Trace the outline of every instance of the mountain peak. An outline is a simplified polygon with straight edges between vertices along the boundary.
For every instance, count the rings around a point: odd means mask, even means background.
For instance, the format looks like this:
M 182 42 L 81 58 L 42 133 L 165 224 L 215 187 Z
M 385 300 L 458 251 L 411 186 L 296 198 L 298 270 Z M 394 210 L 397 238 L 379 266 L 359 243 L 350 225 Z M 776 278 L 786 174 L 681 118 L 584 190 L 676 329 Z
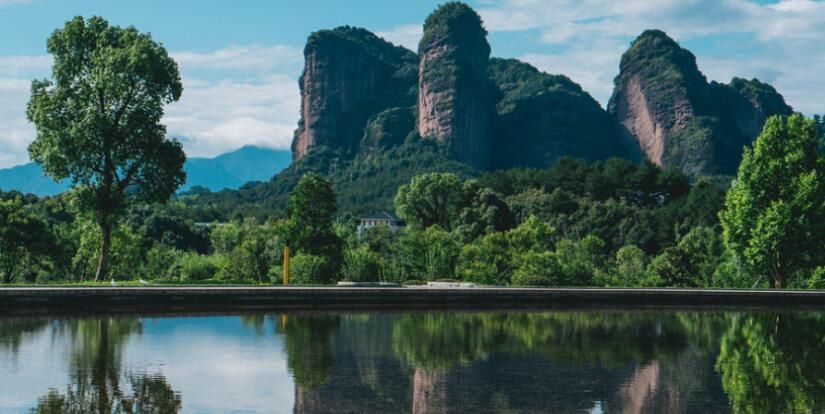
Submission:
M 419 53 L 429 47 L 440 39 L 449 37 L 453 38 L 457 41 L 478 39 L 482 39 L 486 38 L 487 32 L 483 26 L 482 18 L 469 6 L 463 2 L 455 1 L 451 1 L 440 6 L 427 17 L 424 26 L 424 32 L 421 40 L 419 44 Z

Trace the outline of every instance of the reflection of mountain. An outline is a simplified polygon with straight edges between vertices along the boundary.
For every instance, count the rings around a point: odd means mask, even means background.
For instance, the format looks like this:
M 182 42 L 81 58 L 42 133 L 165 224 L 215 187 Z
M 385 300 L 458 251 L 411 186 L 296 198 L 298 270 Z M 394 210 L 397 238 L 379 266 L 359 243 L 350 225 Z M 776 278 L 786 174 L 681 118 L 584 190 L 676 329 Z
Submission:
M 543 412 L 574 413 L 586 412 L 598 404 L 605 413 L 692 412 L 727 412 L 729 408 L 713 371 L 713 347 L 693 324 L 698 320 L 673 315 L 602 313 L 547 313 L 543 314 L 450 314 L 376 315 L 342 318 L 339 327 L 327 326 L 331 331 L 317 335 L 318 342 L 329 344 L 328 355 L 289 356 L 291 361 L 310 359 L 324 362 L 325 381 L 302 386 L 296 371 L 296 413 L 401 412 L 425 413 L 478 412 L 534 413 Z M 307 347 L 288 346 L 290 352 L 307 351 Z M 704 328 L 714 325 L 705 318 L 701 320 Z M 301 323 L 307 324 L 312 316 L 303 316 Z M 309 338 L 298 334 L 304 343 Z

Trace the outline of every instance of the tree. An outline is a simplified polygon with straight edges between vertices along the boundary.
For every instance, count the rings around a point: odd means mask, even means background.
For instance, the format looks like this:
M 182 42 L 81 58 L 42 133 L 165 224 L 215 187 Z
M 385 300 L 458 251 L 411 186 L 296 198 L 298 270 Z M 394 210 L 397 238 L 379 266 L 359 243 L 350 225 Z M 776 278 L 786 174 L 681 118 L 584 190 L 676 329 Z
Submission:
M 3 283 L 12 283 L 16 277 L 21 264 L 29 257 L 46 253 L 52 244 L 50 234 L 45 224 L 41 219 L 27 211 L 24 207 L 22 202 L 19 198 L 14 200 L 4 201 L 0 200 L 0 273 Z
M 107 276 L 110 257 L 111 235 L 119 215 L 132 200 L 165 201 L 185 180 L 183 165 L 185 158 L 181 144 L 173 140 L 167 140 L 165 127 L 160 123 L 164 105 L 179 100 L 183 89 L 177 65 L 160 43 L 154 42 L 149 34 L 141 33 L 133 27 L 125 28 L 111 26 L 101 17 L 93 17 L 88 20 L 76 17 L 54 32 L 48 40 L 48 52 L 54 57 L 53 80 L 35 80 L 26 116 L 36 126 L 37 136 L 29 148 L 30 157 L 56 180 L 70 179 L 77 191 L 82 208 L 93 213 L 102 235 L 95 281 Z
M 615 273 L 610 275 L 610 280 L 605 281 L 608 286 L 619 287 L 630 287 L 647 286 L 652 283 L 646 276 L 647 257 L 643 250 L 633 245 L 627 245 L 619 249 L 616 254 L 615 260 L 616 264 Z
M 782 288 L 796 272 L 808 270 L 825 263 L 825 159 L 817 151 L 817 132 L 813 122 L 798 114 L 787 118 L 773 117 L 768 120 L 763 131 L 756 141 L 753 149 L 746 150 L 736 178 L 726 197 L 725 208 L 719 215 L 724 230 L 723 239 L 728 250 L 741 261 L 751 275 L 766 276 L 773 288 Z
M 452 231 L 458 221 L 464 198 L 464 193 L 461 181 L 456 175 L 448 173 L 429 173 L 414 177 L 410 183 L 400 187 L 395 198 L 395 207 L 400 217 L 410 224 L 424 228 L 436 225 L 447 231 Z
M 325 269 L 324 276 L 330 276 L 339 270 L 342 259 L 342 241 L 335 232 L 333 226 L 334 216 L 336 212 L 336 196 L 333 190 L 331 181 L 317 174 L 306 174 L 300 181 L 290 196 L 290 229 L 289 234 L 295 250 L 303 254 L 323 257 L 329 267 Z

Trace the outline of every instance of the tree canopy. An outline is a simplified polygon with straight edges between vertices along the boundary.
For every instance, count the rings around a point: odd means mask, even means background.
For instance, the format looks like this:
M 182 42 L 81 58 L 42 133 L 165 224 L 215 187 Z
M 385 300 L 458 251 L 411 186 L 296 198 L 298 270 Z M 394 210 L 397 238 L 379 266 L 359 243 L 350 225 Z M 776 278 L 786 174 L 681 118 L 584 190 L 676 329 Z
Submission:
M 84 18 L 76 17 L 54 32 L 48 40 L 48 51 L 54 58 L 52 80 L 34 80 L 26 117 L 36 126 L 37 136 L 29 148 L 30 158 L 43 167 L 45 173 L 57 180 L 70 179 L 85 210 L 93 214 L 102 232 L 101 254 L 96 279 L 107 276 L 111 232 L 117 218 L 131 200 L 164 201 L 186 180 L 183 165 L 185 158 L 180 143 L 166 138 L 166 129 L 161 123 L 164 105 L 179 100 L 183 89 L 177 65 L 162 45 L 133 27 L 123 28 L 112 26 L 101 17 Z
M 756 141 L 753 149 L 746 150 L 736 179 L 727 195 L 724 209 L 720 214 L 725 244 L 753 276 L 769 278 L 773 287 L 783 288 L 790 277 L 825 263 L 825 159 L 817 150 L 817 132 L 813 122 L 798 114 L 787 118 L 773 117 L 767 121 L 765 128 Z

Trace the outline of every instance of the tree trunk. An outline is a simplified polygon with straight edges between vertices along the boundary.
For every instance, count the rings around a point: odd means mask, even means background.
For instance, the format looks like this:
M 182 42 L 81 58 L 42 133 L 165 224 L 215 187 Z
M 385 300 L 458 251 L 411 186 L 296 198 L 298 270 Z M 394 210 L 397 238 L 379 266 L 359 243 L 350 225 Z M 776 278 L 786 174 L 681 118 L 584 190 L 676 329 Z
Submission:
M 110 254 L 111 234 L 112 229 L 110 224 L 104 220 L 102 225 L 101 223 L 102 239 L 99 262 L 94 281 L 104 280 L 107 278 L 109 267 Z
M 772 287 L 775 289 L 782 289 L 784 284 L 783 283 L 783 278 L 779 275 L 774 275 L 771 279 L 772 283 Z

